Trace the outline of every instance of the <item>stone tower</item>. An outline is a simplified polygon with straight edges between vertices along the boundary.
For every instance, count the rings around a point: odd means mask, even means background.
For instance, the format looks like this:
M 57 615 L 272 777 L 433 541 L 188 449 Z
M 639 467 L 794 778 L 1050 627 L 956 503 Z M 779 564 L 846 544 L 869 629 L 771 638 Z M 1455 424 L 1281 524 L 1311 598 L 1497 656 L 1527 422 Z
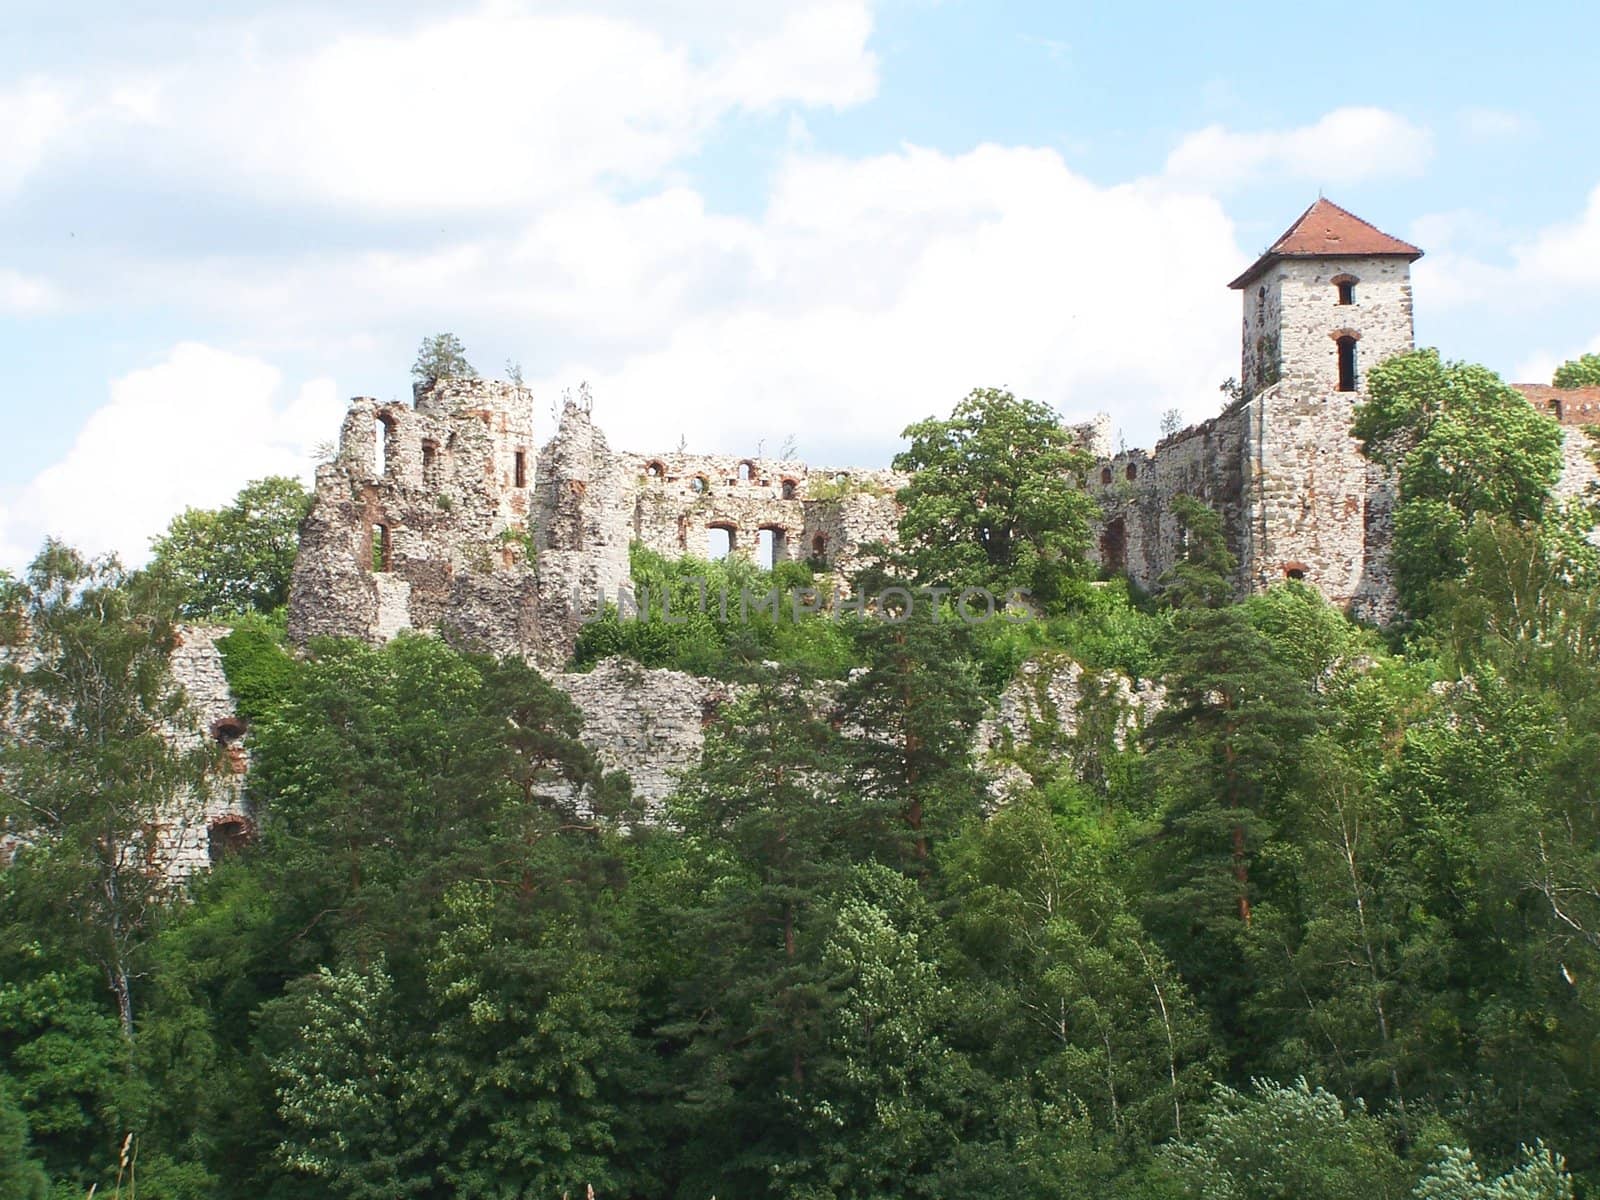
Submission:
M 1172 502 L 1179 494 L 1200 498 L 1220 512 L 1238 565 L 1238 592 L 1258 591 L 1289 578 L 1302 580 L 1364 619 L 1383 621 L 1394 612 L 1395 596 L 1389 571 L 1393 485 L 1386 472 L 1367 461 L 1349 430 L 1368 370 L 1384 359 L 1413 348 L 1410 265 L 1422 252 L 1320 198 L 1231 286 L 1243 295 L 1241 397 L 1213 419 L 1166 437 L 1152 451 L 1126 451 L 1101 462 L 1097 489 L 1105 514 L 1099 541 L 1099 562 L 1111 571 L 1126 571 L 1141 587 L 1158 587 L 1183 550 Z
M 1319 198 L 1249 269 L 1229 284 L 1243 295 L 1242 386 L 1249 398 L 1276 384 L 1296 393 L 1360 392 L 1365 368 L 1414 347 L 1410 266 L 1423 251 L 1385 233 L 1329 201 Z
M 1240 531 L 1242 583 L 1255 590 L 1289 578 L 1303 579 L 1362 618 L 1383 620 L 1393 613 L 1394 593 L 1389 571 L 1393 485 L 1386 472 L 1366 460 L 1349 431 L 1371 366 L 1414 347 L 1410 266 L 1423 252 L 1385 233 L 1329 201 L 1318 198 L 1250 268 L 1230 284 L 1243 298 L 1241 378 L 1245 396 L 1247 461 L 1243 465 L 1245 528 Z

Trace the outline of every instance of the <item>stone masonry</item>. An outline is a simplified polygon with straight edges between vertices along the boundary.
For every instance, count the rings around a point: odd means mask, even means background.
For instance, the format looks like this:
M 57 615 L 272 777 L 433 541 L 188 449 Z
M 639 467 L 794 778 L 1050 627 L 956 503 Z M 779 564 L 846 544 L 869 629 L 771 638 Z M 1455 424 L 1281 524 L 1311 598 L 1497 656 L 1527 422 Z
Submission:
M 636 543 L 670 558 L 723 552 L 769 564 L 804 560 L 825 571 L 849 573 L 866 543 L 894 539 L 902 477 L 889 470 L 819 469 L 794 460 L 612 450 L 593 418 L 586 389 L 564 403 L 552 438 L 534 456 L 533 396 L 513 384 L 473 379 L 419 384 L 410 406 L 356 398 L 346 416 L 337 455 L 318 469 L 315 504 L 304 526 L 290 607 L 290 634 L 298 642 L 329 634 L 383 641 L 404 629 L 438 631 L 458 644 L 524 657 L 555 673 L 567 663 L 585 614 L 629 584 L 629 548 Z M 1186 493 L 1218 509 L 1238 564 L 1239 595 L 1294 577 L 1362 619 L 1381 622 L 1395 615 L 1396 597 L 1388 566 L 1394 502 L 1393 478 L 1365 459 L 1349 428 L 1371 366 L 1414 346 L 1410 265 L 1422 251 L 1319 199 L 1233 285 L 1242 298 L 1241 394 L 1220 414 L 1144 449 L 1112 453 L 1108 416 L 1073 430 L 1097 462 L 1084 484 L 1103 505 L 1094 547 L 1100 567 L 1154 590 L 1183 552 L 1172 501 Z M 719 686 L 688 676 L 611 660 L 587 674 L 552 675 L 587 715 L 586 740 L 653 805 L 669 794 L 675 771 L 696 761 Z M 1126 723 L 1146 718 L 1160 694 L 1057 666 L 1016 682 L 979 740 L 990 757 L 1044 720 L 1072 736 L 1079 693 L 1110 688 Z M 1595 496 L 1600 487 L 1587 427 L 1600 423 L 1600 388 L 1565 391 L 1527 384 L 1524 395 L 1567 427 L 1561 497 Z

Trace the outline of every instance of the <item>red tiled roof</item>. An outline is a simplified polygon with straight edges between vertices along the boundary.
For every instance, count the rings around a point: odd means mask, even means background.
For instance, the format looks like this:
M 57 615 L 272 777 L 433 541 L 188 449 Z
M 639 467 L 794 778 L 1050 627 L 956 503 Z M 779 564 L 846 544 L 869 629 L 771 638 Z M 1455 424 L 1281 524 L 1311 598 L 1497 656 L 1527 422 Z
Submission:
M 1244 287 L 1258 274 L 1278 259 L 1304 257 L 1367 257 L 1400 256 L 1413 261 L 1424 253 L 1419 248 L 1386 234 L 1330 201 L 1319 197 L 1253 265 L 1228 286 L 1236 289 Z
M 1564 425 L 1589 425 L 1600 424 L 1600 386 L 1573 388 L 1557 388 L 1551 385 L 1518 383 L 1510 385 L 1523 395 L 1538 410 L 1553 416 Z

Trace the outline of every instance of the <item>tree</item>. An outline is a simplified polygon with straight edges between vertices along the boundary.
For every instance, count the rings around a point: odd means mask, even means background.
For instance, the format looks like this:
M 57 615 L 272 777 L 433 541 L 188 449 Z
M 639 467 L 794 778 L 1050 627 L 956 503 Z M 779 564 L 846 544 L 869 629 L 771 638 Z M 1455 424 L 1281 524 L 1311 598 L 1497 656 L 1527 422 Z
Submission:
M 1247 1094 L 1219 1084 L 1210 1109 L 1194 1137 L 1161 1149 L 1163 1164 L 1179 1186 L 1179 1195 L 1198 1200 L 1345 1200 L 1357 1196 L 1372 1200 L 1398 1200 L 1407 1194 L 1407 1170 L 1392 1148 L 1382 1124 L 1361 1109 L 1348 1110 L 1336 1097 L 1301 1080 L 1287 1086 L 1257 1079 Z
M 1539 521 L 1562 465 L 1561 430 L 1553 420 L 1533 409 L 1523 396 L 1482 366 L 1442 361 L 1435 349 L 1394 356 L 1373 369 L 1368 375 L 1368 399 L 1357 408 L 1353 431 L 1369 458 L 1398 469 L 1398 488 L 1393 557 L 1400 600 L 1413 616 L 1425 616 L 1436 607 L 1436 589 L 1462 574 L 1465 531 L 1478 514 L 1503 516 L 1520 521 Z
M 1575 359 L 1564 362 L 1554 371 L 1553 384 L 1558 388 L 1567 389 L 1600 386 L 1600 353 L 1586 353 Z
M 269 613 L 287 603 L 298 544 L 299 525 L 309 510 L 313 498 L 296 479 L 274 476 L 248 483 L 231 504 L 218 510 L 187 509 L 171 521 L 165 534 L 153 539 L 151 570 L 174 589 L 180 615 L 196 619 L 228 619 L 249 611 Z
M 14 1100 L 4 1074 L 0 1072 L 0 1200 L 45 1200 L 50 1184 L 43 1167 L 31 1153 L 28 1120 Z
M 1252 986 L 1243 958 L 1253 910 L 1265 882 L 1255 868 L 1275 830 L 1303 741 L 1315 728 L 1317 716 L 1308 687 L 1269 638 L 1251 624 L 1246 607 L 1228 603 L 1234 559 L 1223 544 L 1220 517 L 1198 500 L 1181 496 L 1174 505 L 1186 532 L 1186 554 L 1169 575 L 1166 595 L 1176 606 L 1165 649 L 1167 704 L 1147 730 L 1162 811 L 1162 830 L 1153 847 L 1164 882 L 1147 900 L 1151 923 L 1190 984 L 1233 1036 L 1248 1043 L 1249 1032 L 1240 1028 L 1237 1008 Z
M 466 359 L 463 344 L 453 333 L 440 333 L 423 339 L 412 369 L 413 376 L 420 382 L 424 383 L 435 380 L 476 377 L 476 371 Z
M 98 966 L 115 1001 L 124 1034 L 131 1045 L 135 1027 L 135 995 L 143 946 L 170 895 L 153 839 L 159 815 L 200 786 L 216 755 L 204 741 L 185 749 L 173 735 L 189 722 L 185 697 L 167 670 L 174 637 L 168 600 L 150 580 L 128 576 L 114 559 L 90 560 L 52 540 L 32 563 L 23 582 L 6 593 L 14 653 L 0 670 L 0 711 L 11 711 L 11 735 L 0 740 L 0 827 L 31 843 L 18 857 L 15 895 L 24 911 Z
M 905 509 L 899 523 L 899 551 L 913 580 L 922 586 L 984 587 L 1001 596 L 1011 588 L 1027 589 L 1044 604 L 1060 600 L 1070 582 L 1084 574 L 1084 557 L 1089 544 L 1089 522 L 1098 509 L 1080 483 L 1092 461 L 1049 406 L 997 389 L 978 389 L 957 405 L 949 419 L 928 418 L 904 430 L 912 445 L 894 458 L 894 466 L 913 475 L 898 497 Z

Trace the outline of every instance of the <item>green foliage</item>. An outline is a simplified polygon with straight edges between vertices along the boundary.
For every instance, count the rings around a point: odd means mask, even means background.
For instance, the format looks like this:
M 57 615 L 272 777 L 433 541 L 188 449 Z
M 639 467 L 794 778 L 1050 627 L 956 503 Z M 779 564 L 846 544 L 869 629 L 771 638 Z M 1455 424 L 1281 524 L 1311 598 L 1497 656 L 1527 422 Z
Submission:
M 811 569 L 799 563 L 781 563 L 765 572 L 746 560 L 731 557 L 711 563 L 691 558 L 670 561 L 636 543 L 629 556 L 635 611 L 623 612 L 611 601 L 581 629 L 573 659 L 581 670 L 608 656 L 621 655 L 651 667 L 668 667 L 706 676 L 751 677 L 762 662 L 773 661 L 816 678 L 840 677 L 854 664 L 849 622 L 823 612 L 807 612 L 805 604 L 818 597 Z M 798 609 L 793 598 L 798 592 L 802 602 Z
M 269 613 L 286 605 L 298 543 L 298 527 L 309 510 L 312 497 L 296 479 L 273 476 L 246 484 L 231 504 L 217 510 L 187 509 L 172 520 L 164 534 L 152 540 L 153 554 L 149 569 L 175 591 L 180 614 L 190 619 L 229 620 L 242 613 Z
M 1406 1172 L 1382 1124 L 1359 1108 L 1350 1110 L 1334 1095 L 1300 1080 L 1287 1086 L 1257 1080 L 1247 1094 L 1221 1085 L 1197 1135 L 1163 1150 L 1163 1163 L 1179 1185 L 1178 1195 L 1202 1200 L 1272 1200 L 1291 1196 L 1299 1200 L 1345 1200 L 1357 1196 L 1380 1200 L 1397 1200 L 1406 1195 Z
M 466 358 L 463 344 L 457 336 L 451 333 L 439 333 L 423 339 L 412 369 L 412 376 L 422 383 L 437 380 L 475 377 L 477 373 Z
M 605 617 L 584 629 L 581 662 L 611 652 L 737 681 L 723 710 L 705 714 L 705 751 L 652 822 L 581 740 L 580 714 L 540 673 L 409 634 L 380 647 L 333 640 L 290 651 L 279 615 L 245 614 L 219 648 L 249 733 L 259 843 L 190 883 L 180 904 L 141 866 L 150 806 L 201 780 L 210 755 L 179 753 L 159 733 L 183 708 L 164 671 L 174 626 L 159 572 L 132 576 L 51 545 L 25 579 L 0 579 L 0 634 L 42 655 L 0 657 L 0 817 L 20 848 L 0 879 L 0 1196 L 134 1194 L 187 1200 L 388 1196 L 832 1197 L 1104 1196 L 1116 1200 L 1329 1196 L 1567 1200 L 1600 1178 L 1600 583 L 1587 509 L 1548 503 L 1479 454 L 1450 422 L 1496 404 L 1492 382 L 1421 358 L 1374 394 L 1405 480 L 1428 493 L 1403 505 L 1406 552 L 1438 574 L 1431 619 L 1386 646 L 1298 583 L 1233 603 L 1236 569 L 1214 511 L 1179 500 L 1185 550 L 1157 602 L 1065 572 L 1044 616 L 972 627 L 922 603 L 907 622 L 739 611 L 739 594 L 812 583 L 804 566 L 672 563 L 636 550 L 633 577 L 656 617 L 664 594 L 683 624 Z M 1034 693 L 999 715 L 994 766 L 974 757 L 976 728 L 1013 686 Z M 1117 671 L 1162 709 L 1132 722 Z M 888 561 L 856 585 L 893 583 Z
M 1521 395 L 1483 367 L 1442 361 L 1434 349 L 1391 357 L 1368 373 L 1368 400 L 1358 407 L 1353 430 L 1370 458 L 1398 467 L 1399 503 L 1395 513 L 1394 568 L 1402 602 L 1413 616 L 1426 616 L 1436 607 L 1436 589 L 1461 576 L 1466 530 L 1479 514 L 1533 523 L 1543 516 L 1548 495 L 1561 470 L 1561 431 L 1555 422 L 1534 410 Z
M 1556 368 L 1552 382 L 1556 387 L 1565 389 L 1600 386 L 1600 353 L 1586 353 L 1575 359 L 1564 362 Z
M 1079 484 L 1092 462 L 1048 406 L 998 389 L 978 389 L 958 404 L 948 419 L 929 418 L 906 428 L 911 445 L 894 459 L 895 467 L 913 476 L 898 497 L 903 506 L 897 552 L 907 573 L 919 585 L 987 588 L 999 597 L 1021 588 L 1049 607 L 1065 598 L 1073 581 L 1084 576 L 1090 522 L 1097 505 Z
M 0 1072 L 0 1200 L 45 1200 L 50 1183 L 42 1164 L 31 1154 L 28 1118 L 14 1100 L 4 1074 Z

